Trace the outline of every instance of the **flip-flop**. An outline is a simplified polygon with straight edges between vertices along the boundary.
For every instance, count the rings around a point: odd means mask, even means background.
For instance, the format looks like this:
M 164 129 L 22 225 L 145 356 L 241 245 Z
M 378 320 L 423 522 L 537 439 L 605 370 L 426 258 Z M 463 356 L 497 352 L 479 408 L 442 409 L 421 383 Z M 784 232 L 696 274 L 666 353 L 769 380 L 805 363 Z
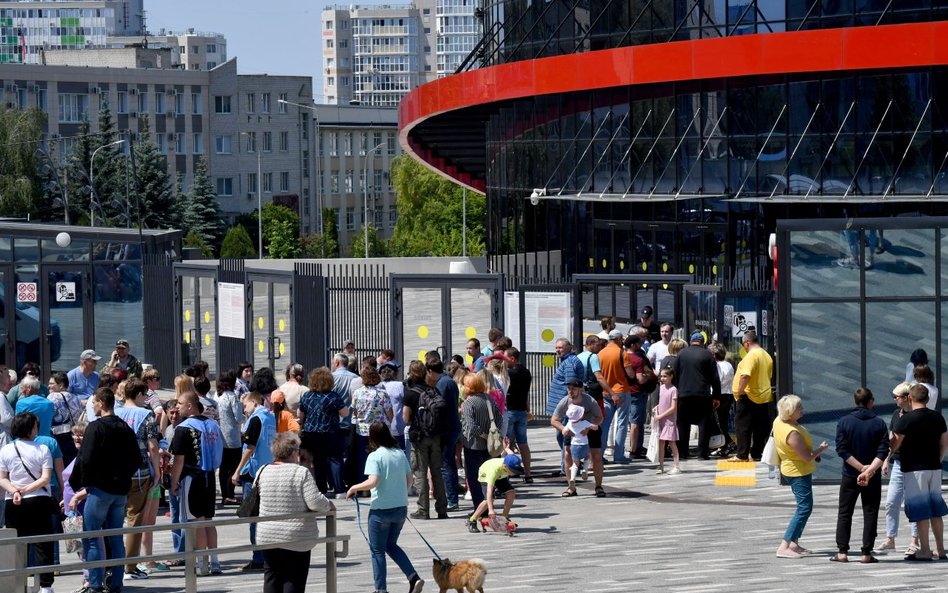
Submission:
M 913 554 L 908 554 L 904 556 L 903 561 L 909 561 L 928 562 L 934 559 L 930 557 L 928 558 L 922 558 L 917 556 L 917 553 L 911 553 Z
M 936 557 L 940 560 L 948 560 L 948 554 L 941 554 Z
M 577 491 L 574 489 L 567 489 L 560 495 L 563 497 L 570 497 L 577 496 Z
M 864 564 L 878 563 L 879 561 L 876 557 L 869 555 L 868 559 L 864 558 L 859 561 Z
M 598 485 L 595 489 L 595 493 L 596 497 L 602 498 L 606 498 L 606 493 L 602 487 Z
M 829 561 L 834 562 L 847 563 L 848 561 L 848 557 L 844 558 L 840 558 L 838 554 L 833 554 L 835 555 L 830 556 Z

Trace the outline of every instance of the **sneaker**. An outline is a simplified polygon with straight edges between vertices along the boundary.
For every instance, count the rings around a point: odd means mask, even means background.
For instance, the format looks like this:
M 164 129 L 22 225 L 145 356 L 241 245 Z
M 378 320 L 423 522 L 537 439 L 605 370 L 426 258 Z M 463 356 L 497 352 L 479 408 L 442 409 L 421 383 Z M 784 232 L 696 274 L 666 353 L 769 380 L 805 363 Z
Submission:
M 425 581 L 415 574 L 410 581 L 409 586 L 409 593 L 421 593 L 424 587 Z
M 410 518 L 415 519 L 423 519 L 427 520 L 429 518 L 429 514 L 422 510 L 417 510 L 410 514 Z
M 148 579 L 148 573 L 136 567 L 134 569 L 126 571 L 124 575 L 124 580 L 141 580 Z
M 478 521 L 473 519 L 468 518 L 466 522 L 469 532 L 474 533 L 479 533 Z
M 534 480 L 532 476 L 525 476 L 523 479 L 524 483 L 527 484 L 533 484 L 534 482 Z
M 219 562 L 212 562 L 210 568 L 210 575 L 220 575 L 222 574 L 222 570 L 221 566 Z
M 52 587 L 41 587 L 40 589 L 40 593 L 54 593 L 54 591 Z
M 447 512 L 454 512 L 459 510 L 459 504 L 455 503 L 453 504 L 448 504 L 446 508 Z
M 464 496 L 464 500 L 472 500 L 472 496 L 470 491 L 467 491 Z
M 244 565 L 240 570 L 244 572 L 260 571 L 264 569 L 264 564 L 261 562 L 255 562 L 251 561 Z
M 584 481 L 588 481 L 588 470 L 584 463 L 582 467 L 581 474 L 581 479 Z

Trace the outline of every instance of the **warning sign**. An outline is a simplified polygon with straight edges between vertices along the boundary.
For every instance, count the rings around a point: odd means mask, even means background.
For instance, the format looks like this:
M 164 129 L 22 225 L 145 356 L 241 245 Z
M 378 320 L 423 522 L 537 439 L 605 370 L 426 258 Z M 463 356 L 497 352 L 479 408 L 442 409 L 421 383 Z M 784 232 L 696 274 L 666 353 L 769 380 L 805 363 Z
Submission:
M 37 283 L 33 282 L 21 282 L 17 284 L 17 302 L 37 302 Z
M 56 302 L 76 302 L 76 282 L 64 282 L 56 282 Z

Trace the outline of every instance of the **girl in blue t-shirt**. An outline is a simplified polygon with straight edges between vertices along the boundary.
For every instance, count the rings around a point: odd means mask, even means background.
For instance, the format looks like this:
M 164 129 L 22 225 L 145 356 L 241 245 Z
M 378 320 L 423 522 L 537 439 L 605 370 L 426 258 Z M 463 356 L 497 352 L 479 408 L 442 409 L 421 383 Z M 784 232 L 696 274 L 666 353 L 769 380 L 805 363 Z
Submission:
M 375 588 L 376 592 L 386 592 L 386 554 L 391 557 L 409 580 L 411 593 L 420 593 L 424 584 L 406 554 L 396 543 L 407 516 L 408 488 L 412 475 L 407 459 L 385 423 L 376 420 L 369 426 L 369 443 L 371 451 L 367 458 L 365 468 L 366 480 L 351 487 L 346 494 L 349 500 L 359 491 L 371 490 L 370 510 L 368 520 L 368 536 Z

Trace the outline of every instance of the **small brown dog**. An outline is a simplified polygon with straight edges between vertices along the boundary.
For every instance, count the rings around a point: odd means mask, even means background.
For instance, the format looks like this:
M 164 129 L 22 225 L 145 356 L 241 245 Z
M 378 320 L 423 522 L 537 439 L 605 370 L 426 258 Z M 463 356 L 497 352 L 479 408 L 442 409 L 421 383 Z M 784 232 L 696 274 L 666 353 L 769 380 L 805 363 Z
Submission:
M 483 585 L 487 571 L 485 562 L 480 559 L 464 560 L 453 564 L 450 559 L 446 558 L 442 560 L 433 559 L 433 576 L 440 589 L 440 593 L 445 593 L 450 589 L 454 589 L 459 593 L 464 593 L 465 589 L 469 593 L 479 592 L 484 593 Z

